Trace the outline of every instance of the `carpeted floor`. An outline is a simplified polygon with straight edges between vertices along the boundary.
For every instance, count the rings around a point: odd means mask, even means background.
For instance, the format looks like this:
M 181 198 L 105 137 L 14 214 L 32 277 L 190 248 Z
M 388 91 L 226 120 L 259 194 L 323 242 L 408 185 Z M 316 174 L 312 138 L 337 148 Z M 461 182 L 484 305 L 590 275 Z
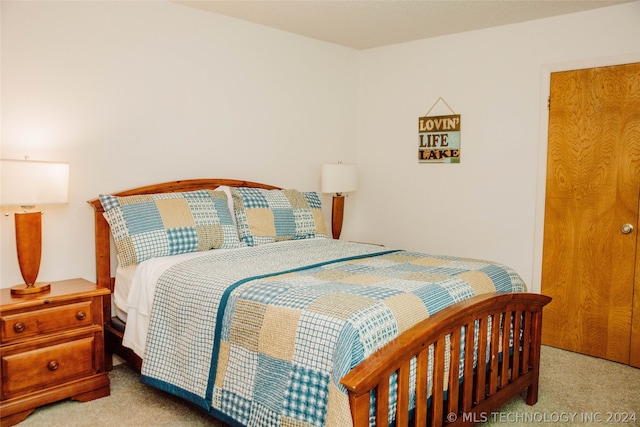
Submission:
M 557 426 L 588 426 L 601 425 L 640 426 L 640 370 L 629 366 L 551 347 L 543 346 L 541 350 L 541 370 L 538 403 L 534 406 L 525 405 L 524 396 L 513 399 L 501 408 L 500 413 L 488 415 L 489 420 L 484 426 L 528 426 L 542 424 Z
M 526 405 L 523 396 L 516 397 L 505 405 L 499 413 L 487 414 L 486 418 L 476 421 L 487 421 L 484 426 L 529 426 L 537 424 L 580 426 L 607 424 L 630 426 L 640 425 L 640 369 L 550 347 L 543 346 L 539 402 L 532 407 Z M 110 373 L 111 385 L 111 396 L 85 403 L 67 400 L 49 405 L 38 409 L 19 425 L 24 426 L 103 426 L 107 427 L 134 426 L 222 426 L 202 411 L 184 401 L 140 383 L 137 374 L 124 365 L 119 365 Z

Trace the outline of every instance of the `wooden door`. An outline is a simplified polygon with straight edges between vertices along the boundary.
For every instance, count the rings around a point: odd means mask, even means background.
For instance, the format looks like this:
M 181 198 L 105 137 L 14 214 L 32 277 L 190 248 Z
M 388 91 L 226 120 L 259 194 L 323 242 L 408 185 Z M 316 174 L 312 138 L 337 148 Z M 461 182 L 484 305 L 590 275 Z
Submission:
M 639 258 L 637 254 L 640 183 L 640 63 L 552 73 L 549 106 L 549 122 L 545 217 L 542 272 L 542 293 L 552 297 L 552 302 L 544 309 L 543 344 L 604 358 L 640 367 L 640 274 L 636 274 Z M 634 229 L 628 233 L 622 231 L 626 223 Z

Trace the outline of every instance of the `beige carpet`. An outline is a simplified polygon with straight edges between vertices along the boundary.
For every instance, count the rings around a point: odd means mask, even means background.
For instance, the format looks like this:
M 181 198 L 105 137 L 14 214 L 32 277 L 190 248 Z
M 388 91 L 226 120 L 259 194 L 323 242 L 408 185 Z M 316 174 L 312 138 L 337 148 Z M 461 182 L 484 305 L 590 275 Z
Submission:
M 549 347 L 543 347 L 539 402 L 532 407 L 526 405 L 523 396 L 517 397 L 505 405 L 499 413 L 487 414 L 485 426 L 530 426 L 535 424 L 585 426 L 603 425 L 640 426 L 640 369 Z M 138 375 L 122 364 L 116 367 L 110 375 L 111 383 L 111 396 L 89 402 L 81 403 L 68 400 L 39 408 L 19 426 L 103 426 L 107 427 L 136 426 L 223 426 L 195 407 L 177 398 L 142 384 L 138 380 Z M 636 420 L 630 419 L 633 413 Z

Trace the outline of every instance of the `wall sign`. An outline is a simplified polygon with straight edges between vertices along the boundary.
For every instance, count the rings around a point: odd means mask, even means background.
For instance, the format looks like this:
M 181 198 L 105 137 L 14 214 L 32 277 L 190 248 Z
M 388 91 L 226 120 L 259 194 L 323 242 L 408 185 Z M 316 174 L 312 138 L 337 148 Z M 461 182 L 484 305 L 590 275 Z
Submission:
M 418 152 L 418 157 L 419 163 L 460 163 L 460 133 L 461 117 L 459 114 L 432 116 L 428 116 L 429 112 L 433 110 L 433 106 L 424 117 L 419 117 L 418 126 L 419 143 Z M 447 103 L 440 97 L 436 104 L 440 101 Z

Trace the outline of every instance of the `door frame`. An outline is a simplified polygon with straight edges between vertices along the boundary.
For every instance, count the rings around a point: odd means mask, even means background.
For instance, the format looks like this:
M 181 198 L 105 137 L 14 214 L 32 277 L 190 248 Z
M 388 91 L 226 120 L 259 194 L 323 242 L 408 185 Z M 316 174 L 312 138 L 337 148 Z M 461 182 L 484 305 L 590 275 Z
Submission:
M 530 292 L 541 293 L 541 287 L 544 233 L 545 200 L 546 192 L 547 154 L 548 142 L 548 101 L 550 94 L 550 81 L 552 73 L 557 72 L 599 67 L 621 65 L 629 63 L 640 62 L 640 52 L 630 54 L 568 62 L 549 64 L 543 64 L 541 72 L 541 87 L 539 117 L 540 121 L 537 166 L 536 199 L 535 208 L 533 270 Z

